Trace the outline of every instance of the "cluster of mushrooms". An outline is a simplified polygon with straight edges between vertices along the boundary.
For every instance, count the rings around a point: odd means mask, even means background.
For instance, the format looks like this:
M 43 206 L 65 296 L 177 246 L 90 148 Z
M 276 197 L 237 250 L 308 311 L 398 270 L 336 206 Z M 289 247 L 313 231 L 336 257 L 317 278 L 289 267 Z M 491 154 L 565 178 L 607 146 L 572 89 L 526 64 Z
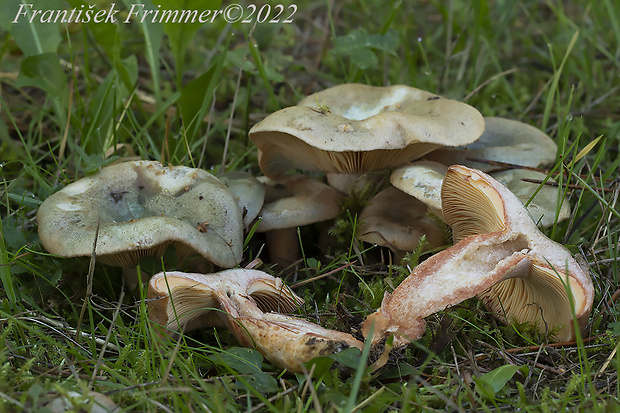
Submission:
M 547 181 L 547 175 L 524 168 L 500 170 L 484 159 L 536 168 L 553 162 L 558 147 L 538 129 L 509 119 L 485 118 L 471 106 L 407 86 L 375 87 L 348 83 L 311 95 L 296 105 L 271 114 L 252 128 L 249 136 L 258 149 L 259 165 L 265 176 L 257 178 L 241 172 L 226 173 L 217 178 L 204 170 L 145 161 L 116 163 L 71 184 L 44 201 L 37 214 L 41 243 L 51 253 L 71 257 L 95 255 L 100 262 L 121 267 L 134 287 L 138 281 L 134 269 L 145 256 L 162 257 L 173 249 L 176 268 L 194 268 L 196 272 L 165 271 L 152 276 L 148 284 L 149 317 L 172 333 L 209 326 L 227 327 L 242 345 L 257 348 L 273 365 L 300 372 L 304 363 L 317 356 L 331 354 L 350 347 L 363 348 L 362 337 L 327 329 L 292 315 L 304 302 L 278 278 L 251 268 L 237 268 L 242 259 L 244 235 L 252 228 L 265 235 L 271 261 L 283 266 L 295 260 L 299 249 L 295 227 L 333 219 L 340 213 L 343 199 L 364 185 L 372 185 L 372 171 L 389 170 L 392 185 L 369 200 L 359 217 L 358 238 L 366 242 L 385 246 L 397 254 L 413 251 L 423 235 L 433 248 L 445 244 L 436 217 L 451 226 L 454 244 L 424 261 L 391 293 L 386 293 L 380 308 L 362 323 L 361 332 L 380 355 L 389 353 L 379 349 L 391 335 L 394 348 L 406 345 L 424 335 L 426 316 L 477 296 L 491 313 L 504 322 L 530 323 L 559 341 L 570 340 L 586 324 L 593 302 L 593 282 L 565 247 L 550 240 L 538 228 L 569 217 L 570 206 L 554 189 L 527 180 Z M 326 181 L 299 174 L 299 170 L 325 172 Z

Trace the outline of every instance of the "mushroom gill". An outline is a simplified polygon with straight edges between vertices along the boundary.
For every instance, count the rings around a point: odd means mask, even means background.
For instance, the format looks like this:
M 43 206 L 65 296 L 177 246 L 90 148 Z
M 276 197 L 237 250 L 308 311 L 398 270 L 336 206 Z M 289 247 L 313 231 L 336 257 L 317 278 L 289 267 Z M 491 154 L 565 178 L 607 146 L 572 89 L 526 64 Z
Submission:
M 505 217 L 504 204 L 500 196 L 494 188 L 478 176 L 473 174 L 448 174 L 442 187 L 442 197 L 443 213 L 446 221 L 453 231 L 453 239 L 455 243 L 469 236 L 505 230 Z

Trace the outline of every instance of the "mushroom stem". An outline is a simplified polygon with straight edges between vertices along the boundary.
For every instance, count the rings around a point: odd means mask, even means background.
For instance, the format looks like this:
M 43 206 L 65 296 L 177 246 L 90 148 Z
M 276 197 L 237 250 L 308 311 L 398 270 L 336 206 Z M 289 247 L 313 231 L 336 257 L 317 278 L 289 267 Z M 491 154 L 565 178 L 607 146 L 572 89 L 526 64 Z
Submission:
M 238 332 L 243 331 L 242 335 L 237 337 L 242 344 L 247 347 L 254 347 L 276 366 L 293 371 L 302 371 L 302 365 L 313 358 L 322 355 L 337 353 L 350 347 L 363 348 L 363 343 L 346 333 L 327 329 L 302 319 L 277 313 L 264 313 L 249 298 L 238 295 L 231 297 L 236 303 L 238 315 L 231 323 L 238 323 L 241 327 L 231 331 Z
M 374 322 L 373 344 L 379 341 L 389 334 L 398 333 L 395 344 L 404 344 L 409 341 L 418 339 L 424 334 L 425 326 L 424 318 L 434 313 L 457 304 L 482 292 L 501 280 L 507 270 L 524 258 L 520 251 L 513 255 L 512 251 L 519 251 L 521 246 L 513 241 L 507 248 L 498 249 L 497 238 L 502 234 L 498 233 L 491 239 L 487 239 L 483 236 L 469 238 L 454 246 L 434 255 L 415 268 L 411 275 L 396 288 L 392 294 L 386 293 L 379 310 L 367 318 L 363 325 L 363 333 L 366 338 L 371 326 Z M 442 286 L 450 288 L 437 288 Z
M 274 229 L 265 233 L 267 247 L 270 260 L 272 263 L 276 264 L 277 268 L 282 269 L 286 268 L 299 259 L 300 255 L 300 250 L 299 241 L 296 228 L 284 228 L 282 229 Z
M 122 272 L 125 282 L 126 287 L 128 291 L 135 291 L 141 281 L 141 277 L 138 273 L 136 265 L 129 267 L 122 267 Z

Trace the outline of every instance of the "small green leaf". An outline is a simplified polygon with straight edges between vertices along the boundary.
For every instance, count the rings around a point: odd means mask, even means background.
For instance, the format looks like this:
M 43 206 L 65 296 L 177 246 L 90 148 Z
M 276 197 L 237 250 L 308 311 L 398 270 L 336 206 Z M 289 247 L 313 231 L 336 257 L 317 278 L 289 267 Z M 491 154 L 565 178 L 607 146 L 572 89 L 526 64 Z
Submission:
M 333 53 L 338 55 L 347 56 L 351 59 L 351 63 L 357 66 L 361 69 L 366 69 L 375 65 L 378 63 L 378 58 L 372 49 L 378 50 L 395 55 L 399 40 L 397 32 L 389 30 L 384 34 L 378 34 L 370 35 L 365 29 L 362 28 L 354 30 L 343 36 L 336 37 L 334 40 L 334 45 Z
M 608 328 L 610 329 L 612 334 L 618 336 L 620 335 L 620 322 L 613 322 L 608 324 Z
M 227 54 L 224 50 L 216 59 L 208 70 L 200 76 L 186 85 L 181 91 L 181 96 L 179 100 L 179 104 L 186 134 L 189 142 L 192 142 L 198 131 L 200 126 L 210 107 L 210 104 L 214 97 L 215 89 L 219 82 L 220 76 Z
M 184 124 L 187 129 L 196 122 L 200 123 L 203 118 L 197 119 L 196 115 L 200 113 L 204 117 L 209 108 L 209 103 L 214 97 L 205 93 L 209 88 L 209 85 L 212 81 L 217 68 L 213 65 L 210 69 L 197 78 L 187 83 L 181 91 L 181 97 L 179 103 Z
M 23 234 L 21 228 L 18 228 L 18 223 L 16 219 L 12 216 L 8 216 L 1 220 L 2 233 L 6 242 L 7 246 L 13 250 L 18 250 L 24 246 L 27 245 L 28 241 Z M 26 196 L 29 194 L 23 194 Z
M 33 86 L 39 87 L 53 98 L 61 102 L 66 93 L 67 87 L 67 83 L 64 69 L 60 64 L 56 53 L 45 53 L 25 58 L 22 62 L 19 74 L 17 80 L 17 87 Z
M 331 357 L 327 356 L 319 356 L 321 357 L 316 357 L 306 363 L 306 367 L 308 371 L 312 370 L 313 365 L 314 367 L 313 376 L 315 380 L 320 379 L 326 374 L 330 371 L 334 361 Z M 305 380 L 305 375 L 298 374 L 298 379 L 302 384 Z
M 514 365 L 506 365 L 497 368 L 479 377 L 475 380 L 476 384 L 476 389 L 480 394 L 490 398 L 493 398 L 497 392 L 504 388 L 507 383 L 511 380 L 514 375 L 521 367 Z
M 361 352 L 358 348 L 351 347 L 342 351 L 328 356 L 336 362 L 348 367 L 353 368 L 357 368 L 360 362 Z
M 275 378 L 268 374 L 263 372 L 258 372 L 250 374 L 249 376 L 244 376 L 242 381 L 241 379 L 237 380 L 236 387 L 241 389 L 248 390 L 252 388 L 261 393 L 266 393 L 278 391 L 279 387 L 277 382 Z
M 239 347 L 232 347 L 220 353 L 210 356 L 209 359 L 217 365 L 230 368 L 242 374 L 248 374 L 261 372 L 261 368 L 263 357 L 257 350 Z
M 364 48 L 360 49 L 356 49 L 350 52 L 349 56 L 351 60 L 351 63 L 363 70 L 367 69 L 378 64 L 379 60 L 375 53 L 369 49 Z
M 60 21 L 55 23 L 44 21 L 50 17 L 42 12 L 48 11 L 64 9 L 64 3 L 59 0 L 49 0 L 39 3 L 16 0 L 8 0 L 3 3 L 2 11 L 0 17 L 1 24 L 5 29 L 9 28 L 11 34 L 17 44 L 26 56 L 33 56 L 45 53 L 56 53 L 61 40 L 60 29 Z M 30 23 L 30 17 L 33 12 L 39 12 Z

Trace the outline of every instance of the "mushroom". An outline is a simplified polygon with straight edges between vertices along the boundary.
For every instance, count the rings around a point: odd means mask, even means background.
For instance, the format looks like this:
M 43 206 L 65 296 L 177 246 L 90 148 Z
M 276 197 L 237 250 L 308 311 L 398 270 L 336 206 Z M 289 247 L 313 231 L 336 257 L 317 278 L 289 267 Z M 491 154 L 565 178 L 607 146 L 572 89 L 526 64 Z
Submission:
M 441 148 L 427 155 L 428 160 L 436 161 L 447 165 L 458 164 L 479 169 L 485 172 L 497 170 L 497 166 L 475 161 L 472 159 L 480 159 L 496 161 L 530 167 L 538 167 L 554 163 L 557 150 L 557 146 L 551 138 L 535 127 L 518 121 L 497 117 L 484 117 L 485 127 L 484 132 L 477 141 L 458 148 Z
M 591 310 L 593 299 L 593 285 L 591 280 L 565 247 L 551 240 L 540 232 L 517 197 L 490 176 L 480 171 L 453 164 L 448 170 L 442 189 L 442 202 L 444 218 L 452 228 L 455 245 L 431 257 L 422 263 L 390 294 L 386 293 L 380 309 L 365 320 L 362 329 L 367 338 L 374 324 L 373 343 L 377 343 L 387 335 L 396 333 L 399 345 L 417 339 L 424 333 L 426 316 L 475 296 L 479 296 L 487 308 L 504 321 L 529 322 L 535 324 L 541 332 L 553 332 L 557 340 L 563 341 L 575 337 L 574 316 L 579 330 L 584 327 Z
M 148 291 L 149 319 L 174 331 L 184 329 L 188 331 L 205 326 L 218 325 L 226 325 L 228 315 L 237 316 L 237 310 L 230 302 L 230 297 L 235 294 L 250 297 L 264 311 L 290 312 L 296 310 L 304 301 L 287 288 L 280 278 L 273 277 L 261 271 L 249 269 L 231 269 L 212 274 L 199 274 L 170 271 L 158 273 L 150 279 Z M 222 311 L 226 317 L 222 318 Z
M 350 347 L 362 348 L 363 344 L 349 334 L 327 329 L 299 318 L 269 311 L 293 311 L 304 301 L 285 287 L 281 280 L 257 270 L 236 269 L 214 274 L 189 274 L 177 272 L 159 273 L 152 278 L 149 285 L 149 319 L 176 331 L 185 325 L 187 329 L 202 326 L 226 326 L 243 346 L 255 348 L 276 366 L 293 371 L 302 371 L 302 365 L 314 357 L 336 353 Z
M 302 226 L 333 219 L 340 213 L 340 194 L 336 190 L 314 178 L 302 175 L 290 175 L 278 181 L 267 178 L 258 178 L 264 182 L 266 190 L 265 203 L 259 215 L 260 220 L 256 228 L 256 232 L 264 232 L 271 261 L 282 267 L 286 267 L 297 260 L 299 256 L 299 243 L 296 228 Z
M 559 193 L 557 189 L 550 186 L 524 181 L 526 179 L 544 181 L 548 176 L 541 172 L 524 169 L 508 169 L 510 170 L 491 172 L 490 175 L 516 195 L 523 204 L 527 204 L 526 208 L 534 221 L 545 227 L 564 220 L 570 216 L 570 205 L 567 199 L 562 199 L 556 218 L 556 210 L 559 200 Z M 429 161 L 417 161 L 409 165 L 395 169 L 390 178 L 392 184 L 396 187 L 426 204 L 433 213 L 442 218 L 443 214 L 441 210 L 441 187 L 448 167 L 440 163 Z M 548 182 L 556 182 L 549 177 Z
M 389 187 L 380 192 L 371 199 L 368 204 L 362 211 L 359 218 L 358 238 L 366 242 L 390 248 L 395 254 L 396 261 L 400 261 L 406 251 L 414 251 L 421 237 L 425 236 L 430 246 L 434 248 L 444 245 L 443 232 L 428 214 L 429 210 L 426 205 L 409 195 L 394 187 Z
M 37 215 L 41 243 L 50 253 L 67 257 L 86 256 L 91 255 L 97 230 L 96 258 L 103 263 L 128 269 L 138 264 L 142 257 L 151 256 L 161 257 L 169 246 L 175 246 L 179 261 L 195 252 L 213 264 L 224 268 L 236 266 L 242 258 L 243 233 L 241 212 L 234 198 L 226 186 L 208 172 L 183 166 L 163 166 L 157 161 L 135 161 L 115 164 L 107 167 L 97 173 L 74 182 L 47 198 L 39 208 Z
M 249 132 L 249 136 L 259 149 L 259 165 L 265 176 L 276 177 L 294 168 L 327 172 L 354 173 L 391 168 L 418 158 L 435 149 L 445 146 L 456 147 L 474 142 L 484 131 L 484 121 L 479 112 L 467 104 L 443 98 L 434 94 L 407 86 L 376 87 L 358 84 L 346 84 L 333 87 L 307 97 L 296 106 L 283 109 L 272 114 L 254 126 Z
M 219 178 L 229 189 L 236 199 L 242 212 L 244 226 L 246 231 L 258 215 L 263 205 L 265 196 L 265 189 L 262 183 L 257 179 L 248 173 L 240 171 L 233 171 L 221 175 Z

